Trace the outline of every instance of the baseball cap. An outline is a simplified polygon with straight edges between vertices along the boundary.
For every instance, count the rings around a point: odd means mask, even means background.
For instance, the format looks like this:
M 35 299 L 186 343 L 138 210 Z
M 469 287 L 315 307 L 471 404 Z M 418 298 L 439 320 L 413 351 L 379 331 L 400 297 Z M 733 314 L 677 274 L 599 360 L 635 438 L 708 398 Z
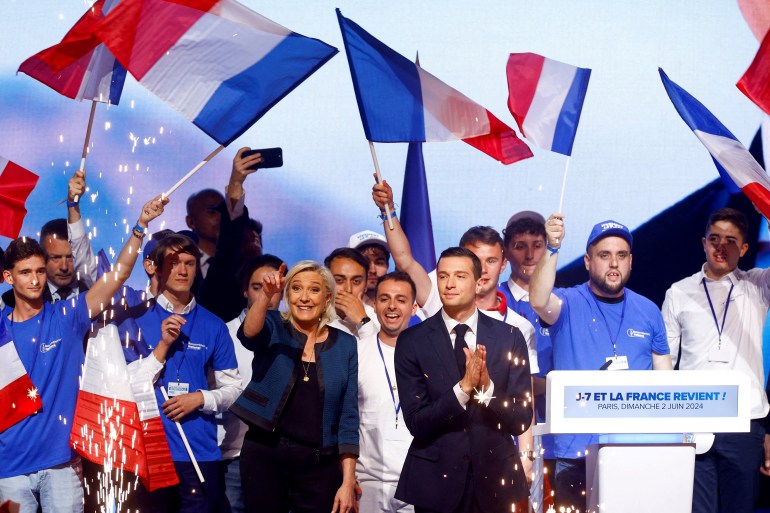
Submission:
M 506 224 L 506 229 L 514 223 L 523 219 L 530 219 L 536 222 L 536 223 L 544 225 L 546 221 L 544 217 L 540 214 L 533 211 L 526 210 L 513 214 L 509 219 Z
M 586 252 L 588 248 L 602 238 L 609 236 L 617 236 L 622 238 L 627 241 L 630 247 L 633 247 L 633 237 L 630 230 L 624 225 L 612 220 L 609 220 L 595 224 L 588 238 L 586 245 Z
M 352 235 L 349 240 L 349 248 L 358 249 L 360 246 L 373 244 L 380 245 L 383 249 L 389 253 L 389 249 L 386 238 L 382 235 L 371 230 L 363 230 L 365 231 L 358 232 Z

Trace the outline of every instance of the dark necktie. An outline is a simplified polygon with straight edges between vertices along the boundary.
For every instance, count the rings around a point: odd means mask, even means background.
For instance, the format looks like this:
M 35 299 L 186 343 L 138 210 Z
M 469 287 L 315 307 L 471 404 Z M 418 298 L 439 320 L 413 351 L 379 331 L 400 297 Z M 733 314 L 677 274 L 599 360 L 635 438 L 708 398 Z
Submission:
M 460 375 L 464 377 L 466 358 L 463 349 L 468 347 L 465 341 L 465 335 L 469 328 L 466 324 L 459 324 L 455 326 L 454 331 L 456 335 L 454 346 L 454 353 Z
M 72 293 L 73 289 L 69 286 L 64 286 L 59 288 L 58 287 L 57 293 L 59 297 L 59 300 L 63 300 L 67 299 L 70 294 Z

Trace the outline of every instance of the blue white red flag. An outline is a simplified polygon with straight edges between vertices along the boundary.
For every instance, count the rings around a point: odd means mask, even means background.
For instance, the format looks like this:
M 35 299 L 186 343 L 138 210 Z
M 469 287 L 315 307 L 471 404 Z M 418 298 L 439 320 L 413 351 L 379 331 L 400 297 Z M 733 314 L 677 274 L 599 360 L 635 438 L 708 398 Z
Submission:
M 524 142 L 519 139 L 513 130 L 500 121 L 490 112 L 387 46 L 352 21 L 342 16 L 338 8 L 338 16 L 360 114 L 367 140 L 375 142 L 424 142 L 462 140 L 507 165 L 531 157 L 532 153 Z
M 765 35 L 762 41 L 759 49 L 754 59 L 749 67 L 736 85 L 743 93 L 765 112 L 770 115 L 770 31 Z
M 97 34 L 116 57 L 141 84 L 165 101 L 219 143 L 226 146 L 244 132 L 278 102 L 337 53 L 337 49 L 318 40 L 304 37 L 261 16 L 233 0 L 122 0 L 98 26 Z
M 60 43 L 38 53 L 29 58 L 22 63 L 18 70 L 41 82 L 67 97 L 79 100 L 93 100 L 106 103 L 118 104 L 124 85 L 126 71 L 93 32 L 97 24 L 120 0 L 98 0 L 80 19 L 64 37 Z
M 767 174 L 751 154 L 725 126 L 702 104 L 685 90 L 669 79 L 663 70 L 658 68 L 664 86 L 674 106 L 682 118 L 710 153 L 722 178 L 726 176 L 733 181 L 761 212 L 766 217 L 770 217 L 770 180 Z
M 532 53 L 511 53 L 506 68 L 509 91 L 508 106 L 523 135 L 541 148 L 566 155 L 571 155 L 573 145 L 589 81 L 591 70 L 586 68 L 580 68 Z
M 16 348 L 4 323 L 0 323 L 0 370 L 0 402 L 3 406 L 0 410 L 0 433 L 42 408 L 42 402 L 37 389 L 33 384 L 19 357 Z
M 428 189 L 421 143 L 409 143 L 405 169 L 400 216 L 400 223 L 409 242 L 413 258 L 427 271 L 435 270 L 436 262 L 435 249 Z

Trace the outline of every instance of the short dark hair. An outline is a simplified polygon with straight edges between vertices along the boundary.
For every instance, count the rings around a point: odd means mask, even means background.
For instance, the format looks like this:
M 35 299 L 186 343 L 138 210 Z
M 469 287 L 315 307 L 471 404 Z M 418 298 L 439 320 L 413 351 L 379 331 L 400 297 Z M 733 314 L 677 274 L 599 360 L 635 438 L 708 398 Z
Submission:
M 708 234 L 712 225 L 720 221 L 727 221 L 737 227 L 743 238 L 743 243 L 747 242 L 748 238 L 748 222 L 746 216 L 741 212 L 732 208 L 722 208 L 713 212 L 710 216 L 707 223 L 705 233 Z
M 34 239 L 27 237 L 21 237 L 12 241 L 6 249 L 3 258 L 4 269 L 11 270 L 17 262 L 33 256 L 39 256 L 45 259 L 45 254 L 43 249 L 39 243 Z
M 223 202 L 225 197 L 217 189 L 207 188 L 194 193 L 189 196 L 186 202 L 186 209 L 187 215 L 190 215 L 192 211 L 195 207 L 195 203 L 205 194 L 214 194 L 220 197 Z
M 477 256 L 471 251 L 463 247 L 451 247 L 443 250 L 437 262 L 437 267 L 438 269 L 438 264 L 442 258 L 453 257 L 465 257 L 470 259 L 472 263 L 474 276 L 475 280 L 480 280 L 482 273 L 481 263 Z
M 43 241 L 48 237 L 52 237 L 61 240 L 68 241 L 67 219 L 61 218 L 57 218 L 49 221 L 42 226 L 40 236 L 40 240 Z
M 196 259 L 196 270 L 200 268 L 200 263 L 201 253 L 199 249 L 192 239 L 184 235 L 176 234 L 169 234 L 160 241 L 153 252 L 153 260 L 158 269 L 162 269 L 167 250 L 171 250 L 175 252 L 184 253 L 194 256 Z
M 503 247 L 503 241 L 499 233 L 493 228 L 489 226 L 474 226 L 466 231 L 462 236 L 459 243 L 460 247 L 473 246 L 483 244 L 492 246 L 498 243 L 502 249 Z
M 248 289 L 250 279 L 253 273 L 258 269 L 264 267 L 269 267 L 276 270 L 279 270 L 284 261 L 278 257 L 270 254 L 264 254 L 252 258 L 242 265 L 239 271 L 238 277 L 244 291 Z M 283 275 L 286 275 L 287 270 L 285 268 Z
M 260 221 L 253 218 L 248 218 L 246 225 L 244 229 L 247 230 L 249 229 L 254 231 L 261 237 L 263 230 L 263 226 Z
M 403 282 L 408 283 L 411 289 L 413 303 L 416 299 L 416 286 L 414 282 L 411 278 L 406 272 L 400 271 L 396 271 L 389 273 L 382 276 L 377 280 L 376 291 L 378 291 L 380 284 L 387 281 Z
M 365 243 L 360 245 L 355 248 L 363 254 L 366 249 L 373 248 L 379 249 L 381 251 L 385 254 L 385 259 L 389 262 L 390 257 L 390 253 L 388 248 L 382 244 L 376 243 Z
M 516 235 L 524 234 L 528 234 L 542 237 L 545 241 L 546 237 L 545 225 L 530 217 L 523 217 L 512 222 L 503 230 L 504 242 L 504 248 L 508 246 Z
M 370 265 L 369 261 L 359 250 L 346 247 L 342 247 L 334 250 L 324 259 L 324 265 L 330 269 L 332 263 L 335 259 L 342 258 L 346 258 L 352 260 L 360 265 L 364 270 L 365 276 L 368 271 Z

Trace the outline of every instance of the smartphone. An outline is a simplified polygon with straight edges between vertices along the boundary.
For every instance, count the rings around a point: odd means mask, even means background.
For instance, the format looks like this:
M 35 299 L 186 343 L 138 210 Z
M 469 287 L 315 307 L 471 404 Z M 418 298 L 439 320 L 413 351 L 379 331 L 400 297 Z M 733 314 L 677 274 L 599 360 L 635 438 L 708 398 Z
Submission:
M 271 168 L 282 167 L 283 163 L 282 148 L 278 147 L 273 148 L 257 149 L 243 152 L 242 158 L 244 158 L 257 153 L 261 154 L 263 161 L 260 163 L 249 168 L 249 169 L 264 168 Z

